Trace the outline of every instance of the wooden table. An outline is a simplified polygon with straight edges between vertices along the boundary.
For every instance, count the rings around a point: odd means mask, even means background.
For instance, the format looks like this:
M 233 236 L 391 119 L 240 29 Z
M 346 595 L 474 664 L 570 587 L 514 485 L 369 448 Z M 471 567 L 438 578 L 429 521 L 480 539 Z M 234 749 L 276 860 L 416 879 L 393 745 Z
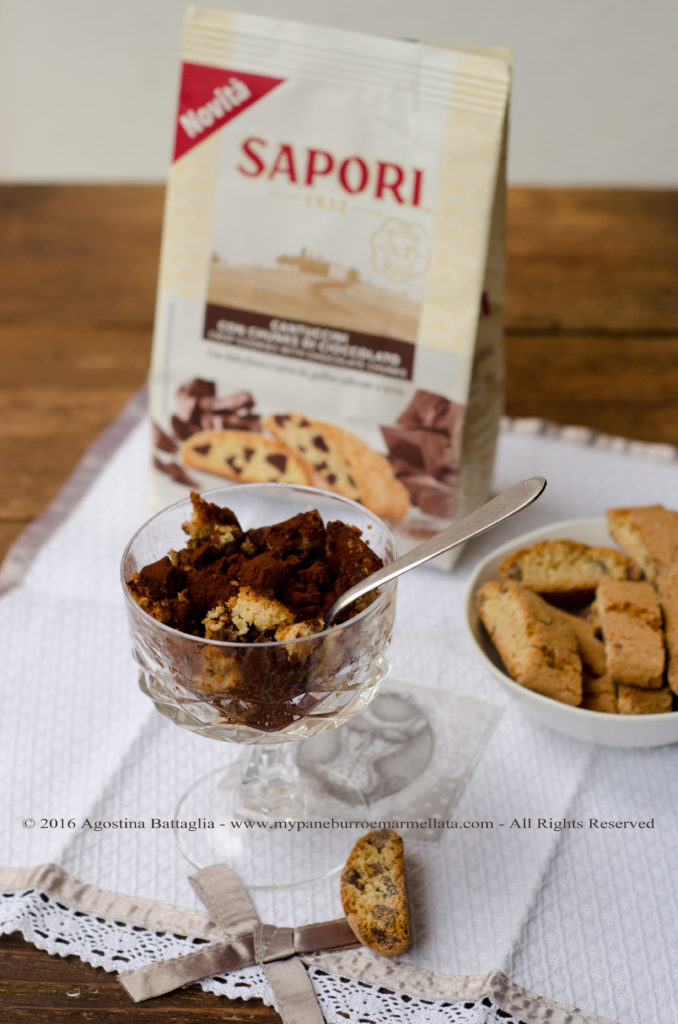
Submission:
M 3 356 L 0 407 L 0 555 L 22 528 L 45 508 L 89 444 L 144 380 L 149 360 L 164 190 L 150 186 L 8 186 L 0 188 L 2 267 L 0 286 L 0 335 Z M 506 410 L 509 415 L 545 417 L 560 423 L 582 424 L 612 434 L 678 445 L 678 191 L 512 189 L 508 205 L 507 366 Z M 191 989 L 134 1008 L 113 977 L 78 960 L 49 957 L 14 935 L 0 939 L 0 1017 L 9 1022 L 68 1024 L 129 1019 L 136 1022 L 278 1021 L 279 1017 L 259 1002 L 231 1002 Z

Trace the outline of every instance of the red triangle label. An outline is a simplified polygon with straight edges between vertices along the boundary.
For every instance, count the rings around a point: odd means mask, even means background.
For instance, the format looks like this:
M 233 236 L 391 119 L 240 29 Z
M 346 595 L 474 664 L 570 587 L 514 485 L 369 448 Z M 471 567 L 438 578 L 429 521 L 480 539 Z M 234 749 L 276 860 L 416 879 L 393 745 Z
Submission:
M 174 154 L 174 161 L 260 99 L 285 80 L 185 62 L 182 66 L 182 73 L 177 118 Z

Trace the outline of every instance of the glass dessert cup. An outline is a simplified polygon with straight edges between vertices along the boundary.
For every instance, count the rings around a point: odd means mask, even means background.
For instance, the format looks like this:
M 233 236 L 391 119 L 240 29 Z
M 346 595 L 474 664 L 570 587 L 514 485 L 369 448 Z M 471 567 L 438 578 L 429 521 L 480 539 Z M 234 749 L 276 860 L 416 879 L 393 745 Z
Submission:
M 123 553 L 121 573 L 134 657 L 139 666 L 139 686 L 160 712 L 176 724 L 208 738 L 244 745 L 238 760 L 195 781 L 177 803 L 176 820 L 214 822 L 214 828 L 176 831 L 183 854 L 198 868 L 224 861 L 234 868 L 250 888 L 293 885 L 323 877 L 342 866 L 351 844 L 350 835 L 330 822 L 366 817 L 366 801 L 344 776 L 337 785 L 301 773 L 295 759 L 295 742 L 341 725 L 371 702 L 391 667 L 386 654 L 395 612 L 395 584 L 387 584 L 369 606 L 353 617 L 320 632 L 293 640 L 245 643 L 208 640 L 181 632 L 156 620 L 136 603 L 125 584 L 135 572 L 186 544 L 182 524 L 192 517 L 188 498 L 158 513 L 138 530 Z M 396 556 L 394 541 L 385 525 L 366 508 L 338 495 L 308 487 L 279 484 L 254 484 L 223 487 L 203 495 L 209 502 L 232 509 L 244 531 L 282 521 L 316 508 L 325 523 L 336 519 L 360 528 L 364 540 L 387 563 Z

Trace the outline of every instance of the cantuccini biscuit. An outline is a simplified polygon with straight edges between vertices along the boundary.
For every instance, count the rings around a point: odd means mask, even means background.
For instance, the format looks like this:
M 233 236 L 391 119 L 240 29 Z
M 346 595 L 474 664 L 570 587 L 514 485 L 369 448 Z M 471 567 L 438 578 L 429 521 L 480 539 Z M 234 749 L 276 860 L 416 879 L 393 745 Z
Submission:
M 313 483 L 360 502 L 377 514 L 389 518 L 401 518 L 409 511 L 410 503 L 407 490 L 396 478 L 388 460 L 369 446 L 358 436 L 338 426 L 311 419 L 295 411 L 266 416 L 263 426 L 303 462 Z
M 659 594 L 664 616 L 664 627 L 667 655 L 667 677 L 669 685 L 674 693 L 678 694 L 678 512 L 666 509 L 660 505 L 622 508 L 608 510 L 607 519 L 609 532 L 626 552 L 638 561 L 648 578 L 654 582 Z
M 531 546 L 512 553 L 501 564 L 499 570 L 502 577 L 515 582 L 552 600 L 573 603 L 592 600 L 597 584 L 603 579 L 609 577 L 617 579 L 641 579 L 642 573 L 638 566 L 629 558 L 616 549 L 602 546 L 592 546 L 566 539 L 541 540 Z
M 667 685 L 657 689 L 644 689 L 620 683 L 617 687 L 617 703 L 619 713 L 629 715 L 664 713 L 672 711 L 673 703 L 672 693 Z
M 555 643 L 554 625 L 568 630 L 575 638 L 582 669 L 582 709 L 621 714 L 647 714 L 672 712 L 674 703 L 672 694 L 678 694 L 678 513 L 657 505 L 608 510 L 608 528 L 624 552 L 601 546 L 594 547 L 569 540 L 543 541 L 506 556 L 498 572 L 517 589 L 501 594 L 499 583 L 486 584 L 477 594 L 479 612 L 509 673 L 520 683 L 531 672 L 547 678 L 546 667 L 539 666 L 540 629 L 547 629 L 551 643 Z M 543 598 L 538 627 L 528 614 L 525 596 L 518 598 L 521 588 Z M 569 602 L 589 600 L 594 595 L 593 601 L 574 615 L 565 610 Z M 556 699 L 565 698 L 541 685 L 532 687 Z M 538 612 L 538 606 L 532 605 L 531 613 Z
M 553 612 L 572 629 L 576 637 L 579 654 L 583 665 L 592 673 L 597 676 L 602 676 L 606 670 L 606 657 L 605 646 L 596 636 L 593 626 L 583 618 L 569 613 L 561 609 L 553 608 Z
M 402 839 L 394 830 L 386 828 L 368 833 L 356 842 L 347 860 L 341 876 L 340 896 L 345 915 L 352 930 L 360 942 L 379 953 L 390 957 L 406 951 L 410 939 L 403 847 Z
M 615 684 L 608 672 L 598 676 L 583 672 L 583 691 L 582 708 L 594 711 L 617 714 L 618 710 Z
M 331 425 L 311 420 L 299 413 L 291 412 L 266 416 L 263 425 L 268 432 L 303 459 L 312 482 L 326 489 L 332 490 L 356 501 L 361 501 L 361 494 L 358 482 L 353 474 L 342 452 Z
M 336 441 L 358 482 L 362 503 L 378 515 L 395 519 L 402 518 L 410 510 L 410 500 L 407 488 L 395 477 L 392 467 L 387 459 L 368 445 L 359 437 L 351 432 L 338 427 L 334 427 Z
M 481 587 L 476 596 L 476 604 L 480 618 L 511 676 L 519 683 L 527 688 L 571 705 L 580 705 L 582 698 L 582 666 L 576 634 L 564 617 L 536 594 L 510 581 L 489 581 Z
M 664 621 L 664 631 L 667 659 L 667 680 L 672 692 L 678 695 L 678 563 L 674 566 L 663 569 L 656 583 L 662 609 Z
M 600 625 L 600 621 L 595 601 L 594 599 L 590 604 L 587 605 L 578 612 L 579 617 L 588 623 L 592 627 L 594 634 L 598 637 L 602 636 Z
M 310 473 L 294 453 L 277 441 L 247 431 L 233 430 L 209 430 L 195 433 L 181 445 L 181 458 L 184 465 L 244 483 L 261 482 L 278 482 L 307 485 L 311 482 Z
M 607 511 L 607 523 L 610 534 L 620 545 L 642 568 L 648 579 L 657 581 L 662 572 L 678 564 L 678 512 L 666 509 L 660 505 L 611 509 Z
M 662 613 L 654 588 L 648 581 L 633 581 L 605 580 L 598 587 L 596 601 L 604 637 L 608 669 L 615 682 L 633 686 L 654 689 L 661 687 L 665 660 L 664 640 L 662 630 Z

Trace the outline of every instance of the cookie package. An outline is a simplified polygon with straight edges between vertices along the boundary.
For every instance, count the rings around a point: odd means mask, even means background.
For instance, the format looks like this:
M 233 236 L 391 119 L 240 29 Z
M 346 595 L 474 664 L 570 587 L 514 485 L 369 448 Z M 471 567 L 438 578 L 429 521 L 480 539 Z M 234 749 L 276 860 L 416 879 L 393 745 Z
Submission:
M 184 497 L 188 489 L 206 491 L 229 482 L 285 482 L 320 487 L 362 503 L 388 522 L 403 552 L 482 502 L 489 492 L 502 400 L 506 119 L 511 78 L 508 52 L 429 45 L 191 6 L 185 19 L 174 153 L 168 177 L 150 383 L 150 410 L 153 423 L 152 497 L 158 509 Z

